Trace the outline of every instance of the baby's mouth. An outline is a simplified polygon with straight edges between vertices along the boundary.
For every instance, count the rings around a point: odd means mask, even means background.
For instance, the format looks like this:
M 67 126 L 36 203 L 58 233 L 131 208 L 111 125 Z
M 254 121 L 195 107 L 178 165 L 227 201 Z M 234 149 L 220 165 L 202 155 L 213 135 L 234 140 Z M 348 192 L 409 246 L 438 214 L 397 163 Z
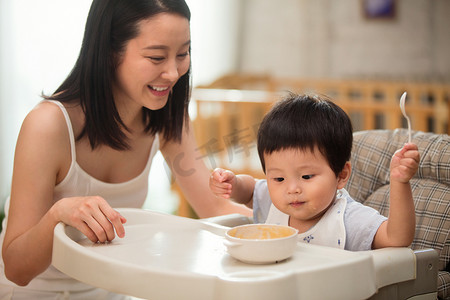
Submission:
M 293 207 L 297 207 L 301 206 L 306 202 L 298 201 L 292 201 L 294 202 L 290 202 L 289 205 Z

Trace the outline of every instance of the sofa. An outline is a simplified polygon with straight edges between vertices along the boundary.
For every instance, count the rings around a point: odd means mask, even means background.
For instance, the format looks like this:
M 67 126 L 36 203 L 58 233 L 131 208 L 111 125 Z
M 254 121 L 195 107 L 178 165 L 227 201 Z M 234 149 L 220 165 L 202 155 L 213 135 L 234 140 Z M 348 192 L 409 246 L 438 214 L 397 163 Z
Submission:
M 439 299 L 450 299 L 450 149 L 450 135 L 428 133 L 417 131 L 412 131 L 412 142 L 418 145 L 421 158 L 418 171 L 411 181 L 412 189 L 416 212 L 416 231 L 414 241 L 410 247 L 414 250 L 429 248 L 435 249 L 439 256 L 439 266 L 437 287 Z M 394 130 L 372 130 L 355 132 L 352 153 L 352 173 L 346 188 L 355 200 L 379 210 L 381 214 L 387 216 L 389 212 L 389 168 L 391 157 L 397 149 L 401 148 L 408 138 L 407 130 L 402 129 Z

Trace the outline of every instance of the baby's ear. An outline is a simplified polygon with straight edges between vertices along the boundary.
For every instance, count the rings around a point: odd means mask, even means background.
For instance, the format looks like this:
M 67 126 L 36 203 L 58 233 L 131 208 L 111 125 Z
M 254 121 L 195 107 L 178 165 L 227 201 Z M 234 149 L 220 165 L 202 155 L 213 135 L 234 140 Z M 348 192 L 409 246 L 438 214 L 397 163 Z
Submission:
M 338 178 L 338 189 L 344 188 L 350 177 L 351 173 L 351 165 L 350 161 L 347 161 L 344 166 L 341 172 L 339 173 Z

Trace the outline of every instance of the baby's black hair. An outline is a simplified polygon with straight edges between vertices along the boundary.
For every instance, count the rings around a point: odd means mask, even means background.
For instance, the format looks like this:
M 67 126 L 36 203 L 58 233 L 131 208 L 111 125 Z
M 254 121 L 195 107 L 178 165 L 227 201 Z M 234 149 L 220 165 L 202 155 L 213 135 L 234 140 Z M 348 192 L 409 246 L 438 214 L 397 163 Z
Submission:
M 343 168 L 346 162 L 350 161 L 353 137 L 353 131 L 350 119 L 346 113 L 337 105 L 328 98 L 324 96 L 314 95 L 299 95 L 291 93 L 285 98 L 277 103 L 273 107 L 264 118 L 259 128 L 257 140 L 258 148 L 258 152 L 264 172 L 265 172 L 265 165 L 264 154 L 270 154 L 277 151 L 288 149 L 310 150 L 314 152 L 315 146 L 326 159 L 330 167 L 337 176 Z

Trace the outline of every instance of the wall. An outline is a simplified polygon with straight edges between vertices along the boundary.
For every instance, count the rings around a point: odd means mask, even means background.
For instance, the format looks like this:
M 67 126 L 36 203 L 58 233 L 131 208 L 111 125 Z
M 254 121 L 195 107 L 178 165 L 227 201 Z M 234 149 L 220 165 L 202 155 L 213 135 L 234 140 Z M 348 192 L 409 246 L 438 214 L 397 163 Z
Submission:
M 241 27 L 241 0 L 185 0 L 191 9 L 191 28 L 192 58 L 193 86 L 210 82 L 213 79 L 234 71 L 238 68 L 240 31 Z
M 243 24 L 244 37 L 241 52 L 240 72 L 262 72 L 282 76 L 305 77 L 408 79 L 450 81 L 450 0 L 398 0 L 396 16 L 392 19 L 370 20 L 364 17 L 361 0 L 277 0 L 246 0 L 244 7 L 245 20 Z

